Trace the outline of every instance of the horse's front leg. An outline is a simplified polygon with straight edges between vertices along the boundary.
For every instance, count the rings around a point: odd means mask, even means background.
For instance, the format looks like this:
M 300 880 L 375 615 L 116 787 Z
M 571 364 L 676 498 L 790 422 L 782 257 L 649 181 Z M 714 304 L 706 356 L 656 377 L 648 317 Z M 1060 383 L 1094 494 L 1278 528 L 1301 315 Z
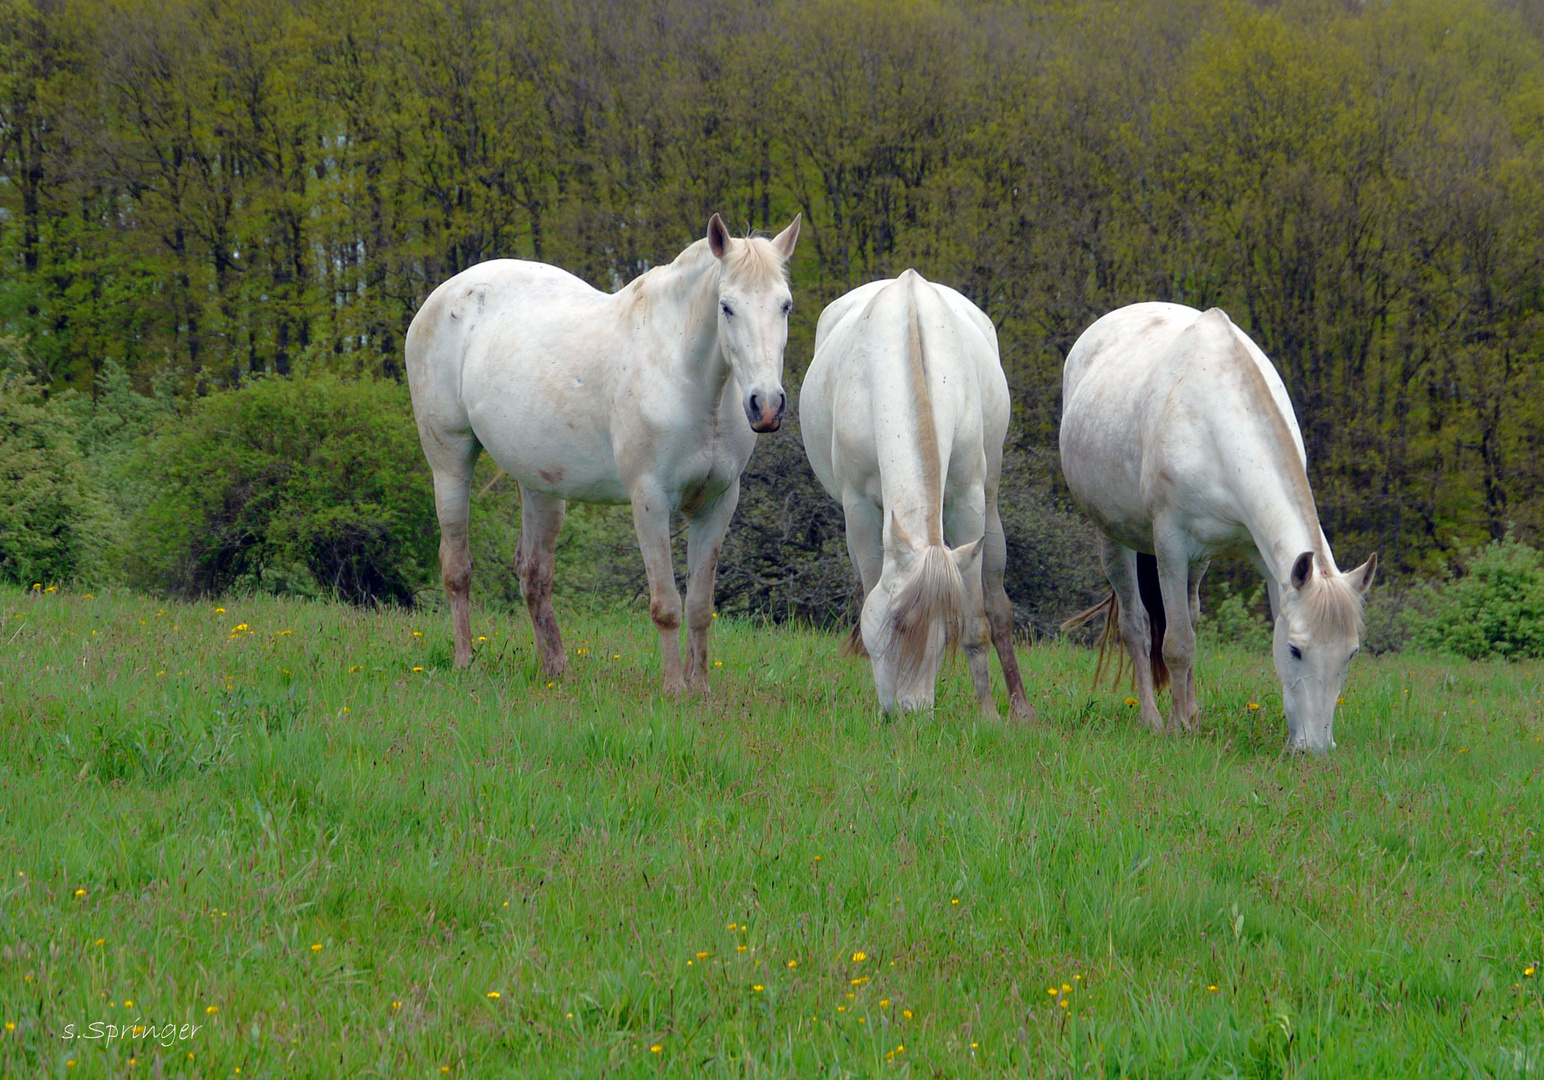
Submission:
M 1195 627 L 1191 617 L 1191 569 L 1188 546 L 1181 535 L 1164 535 L 1164 530 L 1155 529 L 1156 562 L 1160 588 L 1167 622 L 1162 647 L 1163 660 L 1170 672 L 1172 707 L 1169 727 L 1174 732 L 1194 729 L 1197 710 L 1193 673 L 1195 650 Z
M 690 688 L 705 695 L 709 693 L 708 666 L 708 639 L 712 621 L 716 566 L 729 523 L 738 502 L 739 484 L 738 479 L 713 504 L 688 519 L 688 584 L 686 602 L 688 637 L 685 679 Z
M 639 483 L 631 493 L 634 524 L 650 590 L 650 613 L 659 633 L 662 665 L 662 685 L 665 692 L 678 696 L 684 692 L 679 642 L 681 619 L 681 598 L 674 579 L 669 530 L 671 506 L 656 483 Z

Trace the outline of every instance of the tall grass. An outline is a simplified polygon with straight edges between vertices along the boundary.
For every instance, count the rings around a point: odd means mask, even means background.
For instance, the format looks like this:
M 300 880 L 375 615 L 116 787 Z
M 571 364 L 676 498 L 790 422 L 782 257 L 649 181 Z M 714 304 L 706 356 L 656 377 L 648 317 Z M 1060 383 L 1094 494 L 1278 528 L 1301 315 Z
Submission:
M 654 630 L 641 613 L 567 612 L 571 677 L 552 686 L 540 677 L 523 616 L 478 614 L 479 653 L 469 672 L 451 671 L 448 629 L 440 615 L 266 599 L 182 606 L 126 594 L 0 594 L 5 660 L 0 753 L 0 1023 L 0 1072 L 7 1076 L 656 1076 L 1538 1076 L 1543 1070 L 1542 666 L 1451 663 L 1399 656 L 1355 662 L 1331 758 L 1284 757 L 1279 693 L 1267 655 L 1216 649 L 1201 658 L 1201 735 L 1159 740 L 1140 727 L 1123 690 L 1089 693 L 1090 655 L 1062 645 L 1026 647 L 1021 658 L 1042 723 L 1023 727 L 978 720 L 962 664 L 946 672 L 934 714 L 883 718 L 863 665 L 838 661 L 834 636 L 719 619 L 711 700 L 661 698 Z M 185 1039 L 64 1039 L 93 1025 L 202 1025 Z

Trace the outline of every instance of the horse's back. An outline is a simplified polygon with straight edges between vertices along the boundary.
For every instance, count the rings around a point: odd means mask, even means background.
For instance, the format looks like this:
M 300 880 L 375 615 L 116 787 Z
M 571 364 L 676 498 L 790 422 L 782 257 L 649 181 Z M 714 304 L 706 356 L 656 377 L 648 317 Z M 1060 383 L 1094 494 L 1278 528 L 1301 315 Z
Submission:
M 809 455 L 818 477 L 834 497 L 842 498 L 846 487 L 858 486 L 875 498 L 882 470 L 882 431 L 902 416 L 909 416 L 919 388 L 912 370 L 912 326 L 915 321 L 929 417 L 940 441 L 943 468 L 965 464 L 960 449 L 979 453 L 984 442 L 996 439 L 989 461 L 998 463 L 1009 417 L 1007 386 L 998 357 L 995 331 L 989 319 L 958 292 L 909 270 L 898 278 L 871 282 L 840 297 L 823 312 L 818 326 L 815 354 L 801 394 L 801 422 Z
M 1064 368 L 1064 405 L 1060 439 L 1063 471 L 1076 500 L 1118 541 L 1146 551 L 1153 515 L 1184 503 L 1177 511 L 1197 519 L 1227 515 L 1248 466 L 1288 468 L 1290 463 L 1273 459 L 1295 453 L 1300 468 L 1304 459 L 1301 434 L 1279 375 L 1260 349 L 1217 308 L 1204 313 L 1178 304 L 1143 303 L 1116 310 L 1093 324 L 1075 343 Z
M 521 260 L 493 260 L 473 266 L 440 285 L 425 302 L 411 324 L 405 351 L 410 388 L 424 446 L 433 461 L 439 444 L 474 440 L 510 475 L 533 490 L 565 498 L 626 501 L 616 477 L 610 431 L 610 361 L 618 349 L 617 300 L 558 267 Z

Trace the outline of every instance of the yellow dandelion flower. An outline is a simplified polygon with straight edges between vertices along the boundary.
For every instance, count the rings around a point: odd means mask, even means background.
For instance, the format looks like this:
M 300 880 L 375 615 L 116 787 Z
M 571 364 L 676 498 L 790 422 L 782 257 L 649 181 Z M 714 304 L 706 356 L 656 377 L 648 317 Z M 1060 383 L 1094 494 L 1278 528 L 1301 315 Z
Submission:
M 77 888 L 74 893 L 75 898 L 80 899 L 84 898 L 86 895 L 86 890 L 83 888 Z
M 76 1064 L 75 1059 L 68 1059 L 65 1063 L 67 1068 L 73 1068 Z
M 662 1053 L 663 1045 L 657 1043 L 650 1046 L 650 1053 Z
M 1129 707 L 1134 707 L 1140 703 L 1136 698 L 1130 697 L 1126 697 L 1123 703 Z
M 554 687 L 554 682 L 549 681 L 546 685 L 549 689 Z
M 763 984 L 753 984 L 752 988 L 754 992 L 761 993 L 764 989 Z
M 710 954 L 706 951 L 701 951 L 696 953 L 696 958 L 699 960 L 707 959 Z
M 1536 971 L 1536 965 L 1530 965 L 1525 968 L 1523 973 L 1525 977 L 1532 977 Z
M 1051 996 L 1055 996 L 1058 992 L 1056 987 L 1052 986 L 1047 988 L 1047 993 Z
M 424 666 L 413 666 L 412 671 L 416 673 L 424 671 Z
M 84 598 L 89 599 L 94 599 L 94 595 L 90 593 L 84 594 Z
M 890 1004 L 890 999 L 886 998 L 885 999 L 881 999 L 879 1004 L 882 1009 L 888 1008 Z
M 216 1005 L 211 1005 L 206 1007 L 206 1015 L 216 1015 L 219 1011 L 219 1007 Z
M 134 1003 L 129 999 L 125 999 L 124 1003 L 124 1007 L 128 1008 L 132 1008 Z
M 867 957 L 866 952 L 858 951 L 853 953 L 852 958 L 852 962 L 859 963 L 866 961 Z
M 501 992 L 494 990 L 487 993 L 487 998 L 491 1000 L 499 1000 L 501 997 Z
M 1061 988 L 1063 993 L 1070 993 L 1072 989 L 1071 985 L 1063 983 Z
M 478 642 L 485 642 L 489 639 L 485 636 L 479 636 L 477 639 Z
M 913 1019 L 913 1013 L 910 1009 L 906 1009 L 902 1011 L 903 1018 L 909 1021 Z
M 745 945 L 737 945 L 737 952 L 741 953 L 745 953 L 748 947 Z
M 94 943 L 97 946 L 103 946 L 105 943 L 105 938 L 97 938 Z
M 220 614 L 224 614 L 226 611 L 226 609 L 222 607 L 218 607 L 215 609 L 215 613 Z
M 16 1027 L 15 1022 L 13 1021 L 7 1021 L 5 1025 L 5 1030 L 8 1032 L 14 1032 Z
M 790 970 L 796 968 L 798 963 L 796 959 L 791 959 L 787 962 L 787 966 Z
M 621 659 L 620 654 L 613 654 L 611 659 Z
M 422 637 L 422 633 L 418 631 L 413 631 L 412 636 L 416 638 L 418 637 Z
M 954 898 L 950 900 L 952 906 L 957 906 L 960 902 L 958 898 Z
M 400 1010 L 402 1003 L 400 1000 L 396 1000 L 391 1003 L 391 1007 L 393 1011 Z
M 721 669 L 724 665 L 722 661 L 715 661 L 714 666 Z
M 840 1013 L 846 1012 L 846 1006 L 838 1006 L 836 1010 Z
M 1207 987 L 1208 992 L 1214 993 L 1218 991 L 1218 986 L 1215 984 L 1209 984 Z
M 319 942 L 311 944 L 311 951 L 316 952 L 320 952 L 323 948 L 323 944 Z
M 1060 1007 L 1065 1009 L 1070 1007 L 1070 999 L 1062 998 L 1058 1003 Z
M 1247 708 L 1251 711 L 1257 711 L 1260 707 L 1258 703 L 1252 701 L 1247 703 Z

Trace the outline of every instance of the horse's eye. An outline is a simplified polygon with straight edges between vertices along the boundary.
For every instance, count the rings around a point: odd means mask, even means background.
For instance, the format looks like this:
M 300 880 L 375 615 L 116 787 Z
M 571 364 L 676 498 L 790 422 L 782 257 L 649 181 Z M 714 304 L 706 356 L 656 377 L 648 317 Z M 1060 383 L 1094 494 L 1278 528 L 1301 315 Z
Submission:
M 721 309 L 725 317 L 733 317 L 734 312 L 728 303 L 721 303 Z
M 791 312 L 793 304 L 791 300 L 787 300 L 782 304 L 781 311 L 784 317 L 788 317 Z
M 1299 661 L 1302 659 L 1302 654 L 1300 649 L 1294 645 L 1289 645 L 1289 651 L 1292 659 Z

